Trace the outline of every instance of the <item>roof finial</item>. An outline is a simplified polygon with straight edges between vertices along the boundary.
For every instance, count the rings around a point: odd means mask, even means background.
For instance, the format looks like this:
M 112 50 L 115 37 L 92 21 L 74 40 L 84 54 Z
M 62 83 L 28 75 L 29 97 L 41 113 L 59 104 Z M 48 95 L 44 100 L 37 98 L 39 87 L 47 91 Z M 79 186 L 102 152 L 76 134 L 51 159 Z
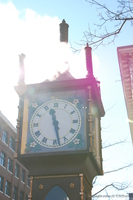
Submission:
M 88 71 L 87 77 L 93 77 L 93 72 L 92 59 L 91 51 L 91 47 L 89 47 L 88 42 L 85 48 L 86 61 L 86 65 L 87 73 Z
M 68 30 L 69 26 L 63 18 L 61 25 L 60 23 L 60 42 L 64 42 L 68 43 Z
M 24 85 L 25 83 L 25 73 L 24 64 L 24 60 L 26 56 L 25 54 L 24 56 L 23 52 L 20 56 L 19 54 L 19 79 L 18 84 L 20 85 Z

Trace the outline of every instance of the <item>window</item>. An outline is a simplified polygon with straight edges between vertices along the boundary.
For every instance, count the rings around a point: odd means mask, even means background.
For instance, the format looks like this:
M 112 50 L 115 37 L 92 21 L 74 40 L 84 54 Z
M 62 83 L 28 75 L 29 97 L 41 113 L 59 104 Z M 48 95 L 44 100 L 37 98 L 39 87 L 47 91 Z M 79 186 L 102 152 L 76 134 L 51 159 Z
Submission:
M 0 191 L 3 191 L 3 181 L 4 181 L 3 177 L 0 176 Z
M 17 200 L 18 190 L 18 188 L 14 186 L 13 189 L 13 200 Z
M 25 199 L 28 200 L 28 196 L 27 194 Z
M 69 200 L 69 198 L 68 198 L 66 193 L 65 192 L 62 188 L 58 186 L 54 186 L 48 193 L 45 198 L 44 200 L 49 200 L 54 199 L 58 200 L 57 199 Z
M 30 180 L 28 175 L 27 177 L 27 186 L 31 187 L 30 186 Z
M 22 169 L 21 176 L 21 181 L 24 182 L 25 182 L 25 171 L 26 170 Z
M 6 153 L 5 155 L 2 151 L 1 153 L 0 162 L 1 166 L 2 164 L 5 168 L 6 164 Z
M 5 190 L 5 194 L 9 196 L 10 196 L 11 190 L 11 183 L 7 181 L 6 180 Z
M 18 164 L 16 164 L 15 169 L 15 176 L 19 178 L 19 174 L 20 168 Z
M 8 171 L 12 172 L 13 170 L 13 160 L 9 158 L 8 159 L 8 163 L 7 167 Z
M 15 140 L 11 135 L 10 140 L 10 148 L 13 150 L 15 150 Z
M 24 192 L 20 191 L 20 196 L 19 200 L 23 200 L 24 198 Z
M 3 130 L 3 134 L 2 141 L 5 142 L 7 145 L 8 143 L 8 133 L 4 131 Z

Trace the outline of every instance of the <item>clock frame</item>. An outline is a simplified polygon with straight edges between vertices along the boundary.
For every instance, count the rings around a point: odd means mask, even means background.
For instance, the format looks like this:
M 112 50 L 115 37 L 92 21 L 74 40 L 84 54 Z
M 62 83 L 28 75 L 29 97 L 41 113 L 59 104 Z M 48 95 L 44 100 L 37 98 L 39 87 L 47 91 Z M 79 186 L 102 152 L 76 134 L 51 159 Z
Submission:
M 99 157 L 97 162 L 93 154 L 95 145 L 93 141 L 93 133 L 96 125 L 95 122 L 95 116 L 92 117 L 92 108 L 95 107 L 97 108 L 96 116 L 97 114 L 97 130 L 100 134 L 100 117 L 104 115 L 104 111 L 103 106 L 101 100 L 100 92 L 97 81 L 94 79 L 84 78 L 86 79 L 75 79 L 67 81 L 63 81 L 45 82 L 37 84 L 25 85 L 20 85 L 15 87 L 16 90 L 20 97 L 19 110 L 17 129 L 18 137 L 16 141 L 17 153 L 17 157 L 19 161 L 23 163 L 30 171 L 32 175 L 37 173 L 41 175 L 63 173 L 79 173 L 84 170 L 88 173 L 89 166 L 91 169 L 92 163 L 96 166 L 96 174 L 102 174 L 102 163 L 100 151 L 99 152 Z M 42 145 L 42 146 L 35 141 L 30 132 L 31 126 L 30 122 L 34 114 L 40 106 L 46 105 L 46 102 L 50 102 L 56 99 L 63 100 L 71 103 L 69 104 L 75 106 L 78 110 L 80 114 L 81 118 L 80 130 L 78 130 L 75 136 L 71 141 L 64 145 L 60 147 L 48 148 Z M 56 167 L 53 169 L 52 164 Z M 75 99 L 75 105 L 73 102 Z M 59 121 L 58 117 L 56 121 Z M 69 169 L 68 166 L 68 162 L 69 164 Z M 38 169 L 38 172 L 35 170 Z
M 85 94 L 85 90 L 81 90 L 68 90 L 64 91 L 52 92 L 40 92 L 28 97 L 24 97 L 23 114 L 22 125 L 21 149 L 20 153 L 24 155 L 29 154 L 60 152 L 64 152 L 82 150 L 87 148 L 86 139 L 86 133 L 85 129 L 86 121 L 86 107 Z M 55 112 L 54 116 L 50 115 L 51 108 Z M 59 134 L 58 132 L 59 138 L 57 137 L 57 130 L 54 128 L 59 129 Z M 57 124 L 53 126 L 53 123 L 59 123 Z M 61 143 L 58 144 L 58 138 Z

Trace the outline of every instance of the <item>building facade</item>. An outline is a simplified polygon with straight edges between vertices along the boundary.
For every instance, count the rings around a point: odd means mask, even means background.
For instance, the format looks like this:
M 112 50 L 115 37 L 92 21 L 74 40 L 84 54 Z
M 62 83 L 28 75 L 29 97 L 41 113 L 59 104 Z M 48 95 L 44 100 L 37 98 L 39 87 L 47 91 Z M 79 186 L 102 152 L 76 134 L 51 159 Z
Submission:
M 117 49 L 119 65 L 121 76 L 122 83 L 123 89 L 125 100 L 127 110 L 128 118 L 130 129 L 132 141 L 133 143 L 133 45 L 129 45 L 129 46 L 118 47 Z
M 28 196 L 30 189 L 30 183 L 28 175 L 28 171 L 18 160 L 14 158 L 15 150 L 15 149 L 16 130 L 13 126 L 1 112 L 0 115 L 0 199 L 3 200 L 13 199 L 14 200 L 28 200 Z
M 129 200 L 133 200 L 133 193 L 129 193 Z

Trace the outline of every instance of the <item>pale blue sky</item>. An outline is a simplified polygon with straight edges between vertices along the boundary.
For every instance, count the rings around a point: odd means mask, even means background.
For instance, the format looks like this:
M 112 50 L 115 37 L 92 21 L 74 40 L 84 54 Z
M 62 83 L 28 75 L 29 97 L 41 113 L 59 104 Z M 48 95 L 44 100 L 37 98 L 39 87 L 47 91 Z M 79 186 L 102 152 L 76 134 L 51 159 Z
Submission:
M 43 81 L 42 73 L 42 67 L 39 68 L 42 62 L 47 60 L 47 63 L 54 59 L 60 55 L 61 50 L 60 48 L 58 56 L 56 50 L 57 48 L 59 35 L 58 30 L 58 25 L 64 18 L 69 25 L 69 41 L 75 48 L 75 42 L 80 43 L 83 38 L 83 32 L 88 29 L 88 22 L 93 30 L 94 28 L 93 23 L 99 23 L 97 15 L 99 11 L 94 7 L 89 6 L 89 4 L 83 0 L 62 1 L 60 0 L 25 0 L 21 1 L 19 0 L 5 1 L 0 0 L 0 25 L 1 29 L 0 34 L 0 65 L 1 73 L 0 88 L 1 92 L 0 109 L 5 116 L 16 126 L 18 99 L 17 95 L 14 91 L 13 86 L 17 84 L 18 70 L 18 55 L 24 52 L 27 56 L 27 71 L 29 69 L 27 79 L 31 79 L 30 82 Z M 108 148 L 108 150 L 103 150 L 104 170 L 105 171 L 121 167 L 126 164 L 133 163 L 133 151 L 130 134 L 129 126 L 127 122 L 127 115 L 121 81 L 117 55 L 117 46 L 125 46 L 133 44 L 132 29 L 129 23 L 124 26 L 121 34 L 117 38 L 114 44 L 110 44 L 109 46 L 101 46 L 94 51 L 92 51 L 94 63 L 94 69 L 95 75 L 101 82 L 101 91 L 103 103 L 106 113 L 105 117 L 102 120 L 102 137 L 103 143 L 110 143 L 124 139 L 127 137 L 129 143 L 113 147 Z M 113 173 L 106 178 L 106 176 L 100 178 L 100 183 L 101 187 L 108 183 L 113 181 L 117 182 L 122 181 L 132 181 L 131 177 L 133 177 L 133 168 L 126 169 L 117 175 Z M 72 55 L 72 51 L 68 50 L 71 58 L 71 67 L 74 68 L 74 73 L 80 73 L 84 67 L 82 64 L 83 55 Z M 112 0 L 109 5 L 115 10 L 116 5 L 116 1 Z M 48 76 L 46 70 L 47 67 L 43 67 L 43 73 Z M 124 194 L 128 192 L 133 192 L 133 187 L 127 190 Z M 53 73 L 55 72 L 56 68 L 54 68 Z M 32 70 L 32 78 L 30 73 Z M 64 60 L 69 59 L 65 57 Z M 42 77 L 40 79 L 36 76 Z M 78 60 L 78 65 L 76 61 L 76 60 Z M 103 0 L 99 2 L 104 2 Z M 113 105 L 114 107 L 110 109 Z

